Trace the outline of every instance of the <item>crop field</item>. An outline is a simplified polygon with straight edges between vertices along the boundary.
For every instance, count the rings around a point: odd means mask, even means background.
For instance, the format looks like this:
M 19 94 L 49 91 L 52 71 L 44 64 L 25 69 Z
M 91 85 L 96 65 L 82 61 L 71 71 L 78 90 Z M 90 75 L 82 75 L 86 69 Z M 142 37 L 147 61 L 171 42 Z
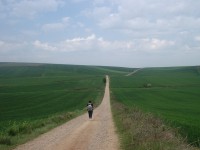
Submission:
M 163 119 L 171 126 L 177 127 L 184 137 L 187 136 L 189 143 L 199 144 L 197 142 L 200 138 L 200 120 L 199 116 L 200 112 L 200 67 L 180 67 L 158 68 L 145 68 L 130 76 L 124 76 L 137 69 L 117 67 L 66 65 L 15 63 L 0 63 L 0 149 L 10 149 L 15 146 L 37 136 L 43 132 L 40 129 L 36 135 L 25 137 L 36 129 L 45 126 L 47 123 L 49 129 L 62 123 L 85 111 L 85 106 L 88 100 L 92 100 L 96 106 L 101 102 L 104 91 L 104 86 L 103 79 L 105 75 L 109 75 L 111 80 L 111 90 L 112 94 L 118 102 L 122 103 L 129 107 L 138 107 L 146 112 L 151 112 Z M 57 123 L 54 125 L 48 125 L 53 123 Z
M 40 120 L 44 120 L 49 117 L 69 112 L 84 111 L 88 100 L 92 100 L 94 103 L 94 105 L 98 105 L 102 98 L 104 91 L 104 86 L 103 79 L 106 74 L 114 75 L 119 74 L 123 75 L 127 73 L 128 69 L 117 67 L 119 68 L 106 67 L 84 66 L 62 65 L 38 64 L 14 63 L 0 63 L 0 145 L 5 144 L 9 145 L 16 144 L 10 141 L 17 132 L 12 133 L 18 124 L 20 131 L 20 128 L 24 128 L 24 124 L 31 123 Z
M 168 123 L 173 126 L 177 127 L 184 137 L 188 137 L 189 143 L 198 144 L 200 137 L 200 116 L 199 118 L 200 110 L 200 67 L 182 67 L 160 68 L 146 68 L 129 77 L 123 76 L 111 76 L 111 89 L 114 96 L 116 100 L 130 107 L 134 106 L 138 107 L 144 111 L 153 113 L 157 115 L 163 119 Z

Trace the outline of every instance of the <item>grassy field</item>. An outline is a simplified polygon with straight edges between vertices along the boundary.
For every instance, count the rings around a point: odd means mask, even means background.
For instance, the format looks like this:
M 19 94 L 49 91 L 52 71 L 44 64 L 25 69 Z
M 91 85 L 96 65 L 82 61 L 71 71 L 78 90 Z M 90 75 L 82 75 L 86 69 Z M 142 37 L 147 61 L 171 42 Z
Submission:
M 104 91 L 104 86 L 103 79 L 106 74 L 113 75 L 119 74 L 123 75 L 128 73 L 129 69 L 125 68 L 121 68 L 89 66 L 60 65 L 46 64 L 9 63 L 0 63 L 0 149 L 8 149 L 20 143 L 22 143 L 48 130 L 53 127 L 70 119 L 84 111 L 88 100 L 92 100 L 96 106 L 99 104 L 102 98 Z M 37 129 L 39 133 L 35 134 Z M 46 128 L 43 130 L 40 128 Z
M 169 68 L 148 68 L 141 70 L 132 76 L 127 77 L 125 76 L 111 76 L 111 83 L 112 93 L 117 101 L 124 104 L 129 107 L 135 106 L 138 107 L 144 111 L 153 113 L 165 120 L 168 123 L 173 126 L 178 127 L 183 136 L 188 138 L 189 142 L 195 145 L 199 146 L 200 132 L 200 116 L 199 118 L 200 110 L 199 108 L 200 104 L 200 67 L 173 67 Z
M 117 67 L 95 66 L 61 65 L 46 64 L 8 63 L 0 63 L 0 149 L 10 149 L 14 147 L 18 144 L 23 143 L 74 117 L 85 111 L 85 104 L 91 99 L 95 105 L 99 104 L 102 98 L 104 90 L 104 86 L 103 79 L 105 75 L 109 75 L 111 79 L 111 94 L 117 102 L 120 102 L 119 107 L 117 103 L 117 110 L 121 110 L 118 120 L 126 120 L 125 126 L 129 126 L 130 130 L 136 126 L 130 123 L 130 118 L 127 114 L 131 112 L 131 118 L 133 113 L 137 114 L 141 117 L 139 127 L 146 121 L 150 119 L 150 123 L 146 122 L 144 125 L 145 127 L 148 123 L 150 127 L 153 119 L 156 122 L 160 122 L 160 120 L 148 115 L 141 114 L 135 107 L 140 109 L 146 112 L 150 112 L 161 118 L 167 123 L 172 126 L 177 127 L 184 137 L 187 136 L 189 142 L 198 145 L 198 141 L 200 136 L 200 120 L 199 116 L 200 112 L 199 105 L 200 107 L 200 67 L 180 67 L 158 68 L 146 68 L 139 71 L 135 74 L 131 76 L 124 76 L 136 69 Z M 163 124 L 161 123 L 156 131 L 160 132 L 163 128 Z M 130 139 L 125 139 L 126 144 L 130 144 Z M 133 141 L 139 143 L 140 137 Z M 160 143 L 153 148 L 159 149 Z M 145 136 L 148 131 L 141 131 Z M 163 147 L 167 148 L 165 141 Z M 139 136 L 142 134 L 133 133 Z M 153 127 L 149 132 L 154 130 Z M 148 146 L 146 142 L 144 146 Z M 134 123 L 135 118 L 132 118 Z M 139 117 L 136 115 L 136 119 Z M 164 136 L 164 142 L 166 137 Z

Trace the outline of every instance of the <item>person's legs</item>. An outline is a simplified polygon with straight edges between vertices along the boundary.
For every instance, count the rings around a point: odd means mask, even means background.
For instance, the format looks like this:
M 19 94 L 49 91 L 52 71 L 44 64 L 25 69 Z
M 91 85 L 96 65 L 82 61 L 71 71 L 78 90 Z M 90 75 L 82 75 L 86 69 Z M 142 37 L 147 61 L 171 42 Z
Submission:
M 93 111 L 88 111 L 89 116 L 90 120 L 92 117 Z
M 88 111 L 88 115 L 90 119 L 90 111 Z
M 91 111 L 90 119 L 91 118 L 92 120 L 93 111 Z

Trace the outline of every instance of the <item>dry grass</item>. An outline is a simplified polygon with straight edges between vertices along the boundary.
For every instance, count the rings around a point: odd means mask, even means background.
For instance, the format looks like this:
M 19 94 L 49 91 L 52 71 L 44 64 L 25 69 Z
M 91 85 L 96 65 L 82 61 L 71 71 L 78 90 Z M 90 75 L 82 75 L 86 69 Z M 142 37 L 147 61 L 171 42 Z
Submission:
M 173 129 L 165 125 L 162 120 L 156 117 L 149 113 L 144 113 L 140 110 L 137 108 L 130 108 L 126 107 L 123 105 L 114 101 L 112 101 L 112 108 L 114 115 L 115 121 L 117 125 L 118 131 L 120 135 L 121 141 L 121 148 L 127 150 L 133 150 L 131 149 L 138 150 L 193 150 L 197 149 L 185 143 L 185 140 L 179 135 L 178 130 L 179 129 Z

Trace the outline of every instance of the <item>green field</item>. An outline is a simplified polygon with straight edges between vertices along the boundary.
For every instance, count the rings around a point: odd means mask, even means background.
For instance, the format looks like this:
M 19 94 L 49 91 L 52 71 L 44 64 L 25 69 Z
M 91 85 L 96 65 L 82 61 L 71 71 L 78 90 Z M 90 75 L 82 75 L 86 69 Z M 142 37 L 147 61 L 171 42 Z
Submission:
M 92 100 L 96 106 L 99 104 L 102 98 L 104 91 L 104 86 L 103 79 L 106 74 L 113 75 L 119 74 L 124 75 L 130 70 L 126 68 L 121 68 L 90 66 L 59 65 L 47 64 L 38 64 L 16 63 L 0 63 L 0 148 L 1 150 L 1 144 L 15 145 L 19 142 L 16 139 L 16 135 L 24 133 L 20 133 L 21 128 L 31 128 L 26 134 L 39 127 L 49 123 L 48 117 L 56 123 L 60 114 L 75 112 L 80 112 L 84 110 L 88 100 Z
M 104 91 L 104 86 L 103 79 L 105 75 L 109 75 L 111 80 L 111 93 L 117 101 L 129 107 L 136 106 L 146 112 L 151 112 L 163 119 L 168 124 L 172 126 L 177 127 L 184 137 L 187 136 L 190 143 L 195 143 L 200 138 L 200 120 L 199 116 L 200 112 L 200 67 L 180 67 L 158 68 L 146 68 L 139 71 L 135 74 L 131 76 L 124 76 L 136 69 L 117 67 L 96 66 L 64 65 L 29 63 L 0 63 L 0 149 L 10 149 L 21 143 L 25 142 L 78 115 L 85 111 L 85 106 L 88 100 L 92 100 L 96 106 L 99 104 L 102 98 Z M 48 128 L 43 130 L 40 128 Z
M 129 77 L 123 76 L 111 76 L 111 86 L 112 92 L 116 99 L 120 102 L 130 107 L 134 106 L 138 107 L 147 112 L 151 112 L 161 117 L 168 123 L 173 126 L 178 127 L 183 136 L 187 136 L 190 143 L 200 144 L 197 142 L 200 138 L 200 116 L 199 118 L 200 110 L 200 67 L 173 67 L 169 68 L 146 68 Z

